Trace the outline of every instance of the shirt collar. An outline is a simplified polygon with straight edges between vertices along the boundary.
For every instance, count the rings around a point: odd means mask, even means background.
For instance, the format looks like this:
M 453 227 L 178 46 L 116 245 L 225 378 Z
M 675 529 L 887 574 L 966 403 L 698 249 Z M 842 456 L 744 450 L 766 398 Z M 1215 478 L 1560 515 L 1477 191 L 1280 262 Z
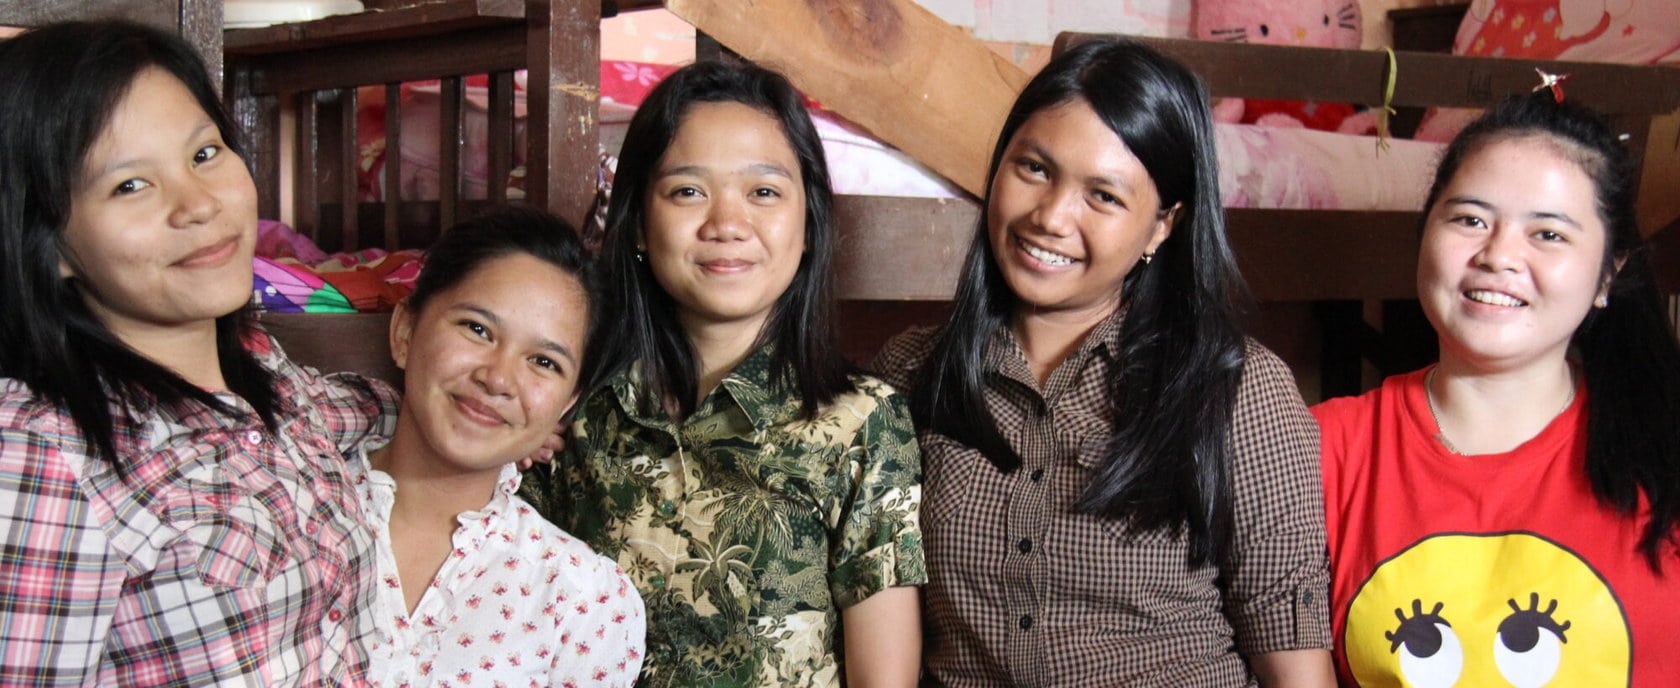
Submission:
M 1018 338 L 1009 324 L 1005 322 L 994 333 L 988 344 L 985 357 L 985 369 L 992 373 L 1025 384 L 1031 388 L 1037 388 Z M 1075 352 L 1062 362 L 1058 369 L 1071 363 L 1081 368 L 1092 354 L 1101 354 L 1110 362 L 1118 361 L 1120 353 L 1120 334 L 1127 308 L 1123 306 L 1097 324 L 1087 335 Z
M 756 429 L 763 430 L 783 420 L 789 412 L 789 404 L 786 395 L 777 393 L 771 380 L 772 346 L 766 345 L 754 351 L 723 378 L 718 387 L 705 398 L 697 408 L 696 415 L 718 412 L 718 404 L 729 402 L 740 408 Z M 639 413 L 641 397 L 645 392 L 642 382 L 642 364 L 638 362 L 612 378 L 608 385 L 624 413 L 638 422 L 652 427 L 668 427 L 669 421 L 662 417 L 646 417 Z

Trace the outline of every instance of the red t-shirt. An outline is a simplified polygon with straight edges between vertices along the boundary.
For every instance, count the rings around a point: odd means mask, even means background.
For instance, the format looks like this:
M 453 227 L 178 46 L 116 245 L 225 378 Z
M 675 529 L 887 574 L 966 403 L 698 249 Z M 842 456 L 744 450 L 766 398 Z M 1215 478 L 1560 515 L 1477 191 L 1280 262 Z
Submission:
M 1468 457 L 1449 453 L 1437 442 L 1420 372 L 1388 378 L 1381 388 L 1362 396 L 1328 401 L 1312 409 L 1322 425 L 1322 466 L 1332 579 L 1333 630 L 1340 678 L 1347 685 L 1480 686 L 1670 686 L 1680 682 L 1680 550 L 1670 550 L 1662 561 L 1667 578 L 1657 578 L 1635 546 L 1650 515 L 1643 503 L 1636 518 L 1621 517 L 1594 498 L 1584 473 L 1586 391 L 1538 435 L 1509 453 Z

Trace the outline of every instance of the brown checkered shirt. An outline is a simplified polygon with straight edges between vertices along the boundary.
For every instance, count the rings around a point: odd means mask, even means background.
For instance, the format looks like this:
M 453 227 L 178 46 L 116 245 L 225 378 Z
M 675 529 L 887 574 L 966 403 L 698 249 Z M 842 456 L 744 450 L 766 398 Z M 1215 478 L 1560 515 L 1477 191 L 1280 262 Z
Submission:
M 1117 363 L 1120 314 L 1098 326 L 1040 389 L 1014 336 L 1005 328 L 987 348 L 987 403 L 1003 435 L 1024 461 L 1020 469 L 1005 475 L 980 453 L 938 433 L 919 431 L 925 465 L 921 519 L 929 582 L 923 589 L 926 615 L 926 678 L 944 686 L 1257 686 L 1242 656 L 1294 649 L 1329 648 L 1328 582 L 1318 456 L 1318 431 L 1285 365 L 1271 352 L 1251 341 L 1232 425 L 1235 543 L 1225 566 L 1190 566 L 1187 539 L 1164 532 L 1131 533 L 1114 521 L 1074 512 L 1072 507 L 1101 464 L 1103 443 L 1115 427 L 1103 383 Z M 921 328 L 895 336 L 873 363 L 881 377 L 901 390 L 910 390 L 912 373 L 930 352 L 935 331 Z

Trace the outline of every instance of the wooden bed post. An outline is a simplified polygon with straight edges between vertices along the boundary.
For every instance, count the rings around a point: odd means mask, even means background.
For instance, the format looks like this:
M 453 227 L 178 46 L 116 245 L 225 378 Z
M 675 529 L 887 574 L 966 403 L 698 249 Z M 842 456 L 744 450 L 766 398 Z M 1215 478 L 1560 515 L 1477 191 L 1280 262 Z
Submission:
M 527 134 L 529 145 L 525 179 L 527 199 L 533 204 L 555 213 L 581 229 L 586 225 L 594 201 L 598 167 L 599 31 L 601 8 L 599 0 L 528 0 L 526 4 L 528 69 L 527 96 L 529 119 Z

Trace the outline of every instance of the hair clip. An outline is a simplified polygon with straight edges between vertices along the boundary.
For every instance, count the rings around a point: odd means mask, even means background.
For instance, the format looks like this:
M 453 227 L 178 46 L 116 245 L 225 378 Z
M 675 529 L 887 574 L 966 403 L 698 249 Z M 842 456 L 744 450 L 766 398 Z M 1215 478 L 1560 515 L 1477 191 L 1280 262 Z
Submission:
M 1564 99 L 1564 93 L 1560 83 L 1569 78 L 1570 74 L 1552 74 L 1544 71 L 1539 68 L 1534 68 L 1540 78 L 1541 83 L 1532 89 L 1532 91 L 1539 91 L 1544 88 L 1549 88 L 1553 95 L 1555 102 L 1561 104 Z

